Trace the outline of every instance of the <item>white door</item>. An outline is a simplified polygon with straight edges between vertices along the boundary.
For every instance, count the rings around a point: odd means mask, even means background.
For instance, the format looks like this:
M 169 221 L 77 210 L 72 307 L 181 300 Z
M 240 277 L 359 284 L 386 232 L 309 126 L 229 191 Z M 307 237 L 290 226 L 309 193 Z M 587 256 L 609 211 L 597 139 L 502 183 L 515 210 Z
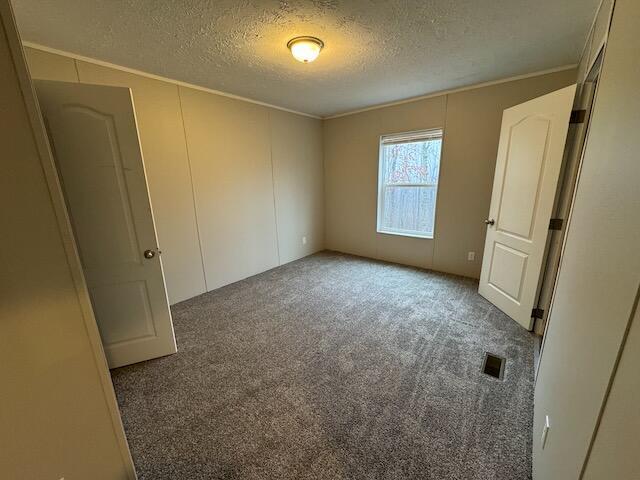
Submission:
M 576 85 L 573 85 L 505 110 L 503 116 L 490 209 L 479 289 L 479 293 L 528 330 L 532 328 L 532 310 L 536 296 L 546 243 L 550 218 L 553 207 Z
M 36 86 L 43 116 L 48 130 L 96 319 L 109 366 L 113 368 L 174 353 L 176 346 L 147 186 L 131 93 L 129 88 L 46 81 L 36 81 Z

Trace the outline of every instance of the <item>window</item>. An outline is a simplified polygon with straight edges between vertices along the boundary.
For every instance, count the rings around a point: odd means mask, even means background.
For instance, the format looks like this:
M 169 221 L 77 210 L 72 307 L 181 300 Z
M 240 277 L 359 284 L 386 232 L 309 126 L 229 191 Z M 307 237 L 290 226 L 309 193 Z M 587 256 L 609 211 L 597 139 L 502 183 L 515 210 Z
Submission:
M 436 200 L 442 142 L 442 129 L 387 135 L 382 136 L 380 140 L 379 159 L 379 182 L 377 232 L 426 238 L 433 238 L 434 231 Z

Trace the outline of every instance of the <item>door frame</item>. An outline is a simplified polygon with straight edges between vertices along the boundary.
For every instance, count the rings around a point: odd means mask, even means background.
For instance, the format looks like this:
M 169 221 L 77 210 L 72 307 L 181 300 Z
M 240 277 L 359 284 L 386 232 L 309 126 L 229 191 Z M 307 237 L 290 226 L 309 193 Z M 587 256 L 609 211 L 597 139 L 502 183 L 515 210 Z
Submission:
M 545 339 L 549 324 L 549 320 L 553 306 L 558 276 L 565 247 L 567 232 L 569 227 L 582 167 L 585 148 L 591 123 L 592 110 L 597 94 L 599 76 L 605 48 L 602 48 L 578 88 L 575 101 L 582 103 L 585 92 L 589 97 L 585 99 L 588 106 L 588 115 L 584 121 L 584 133 L 580 143 L 572 146 L 566 145 L 561 174 L 561 182 L 557 189 L 552 218 L 560 218 L 562 222 L 562 229 L 552 231 L 548 237 L 545 257 L 540 275 L 535 308 L 543 310 L 543 317 L 535 319 L 533 331 L 538 339 L 535 348 L 534 357 L 535 379 L 537 380 L 538 368 L 543 352 Z M 579 149 L 576 165 L 572 170 L 566 170 L 571 166 L 566 164 L 570 147 Z M 557 241 L 560 245 L 554 253 L 549 250 L 553 235 L 557 235 Z M 568 198 L 566 206 L 559 203 L 562 198 Z M 576 135 L 575 129 L 570 126 L 569 135 Z
M 0 1 L 0 20 L 4 26 L 14 65 L 18 74 L 20 87 L 28 113 L 32 134 L 35 141 L 56 216 L 58 225 L 63 237 L 63 243 L 75 288 L 81 308 L 83 321 L 90 344 L 99 378 L 123 462 L 126 467 L 128 480 L 136 480 L 137 476 L 124 430 L 117 401 L 89 295 L 62 190 L 38 103 L 12 10 L 9 2 Z

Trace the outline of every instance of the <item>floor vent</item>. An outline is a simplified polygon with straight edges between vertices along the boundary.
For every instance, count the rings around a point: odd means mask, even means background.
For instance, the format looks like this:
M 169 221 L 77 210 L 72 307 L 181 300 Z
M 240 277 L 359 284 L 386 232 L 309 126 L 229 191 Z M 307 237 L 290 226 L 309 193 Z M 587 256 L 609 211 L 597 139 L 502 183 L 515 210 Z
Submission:
M 488 375 L 496 378 L 502 381 L 506 362 L 506 359 L 497 355 L 486 352 L 482 368 L 482 372 Z

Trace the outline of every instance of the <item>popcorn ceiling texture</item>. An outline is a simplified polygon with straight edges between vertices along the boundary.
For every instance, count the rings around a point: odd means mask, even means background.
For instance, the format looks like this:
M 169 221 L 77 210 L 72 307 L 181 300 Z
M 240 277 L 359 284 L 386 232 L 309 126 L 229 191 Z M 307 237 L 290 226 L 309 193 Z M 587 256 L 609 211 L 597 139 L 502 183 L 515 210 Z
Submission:
M 442 90 L 577 63 L 599 0 L 401 0 L 310 0 L 298 1 L 256 0 L 184 1 L 162 0 L 13 0 L 22 39 L 89 57 L 308 113 L 324 116 Z M 304 65 L 294 60 L 286 47 L 287 40 L 298 35 L 314 35 L 324 40 L 326 46 L 316 63 Z

